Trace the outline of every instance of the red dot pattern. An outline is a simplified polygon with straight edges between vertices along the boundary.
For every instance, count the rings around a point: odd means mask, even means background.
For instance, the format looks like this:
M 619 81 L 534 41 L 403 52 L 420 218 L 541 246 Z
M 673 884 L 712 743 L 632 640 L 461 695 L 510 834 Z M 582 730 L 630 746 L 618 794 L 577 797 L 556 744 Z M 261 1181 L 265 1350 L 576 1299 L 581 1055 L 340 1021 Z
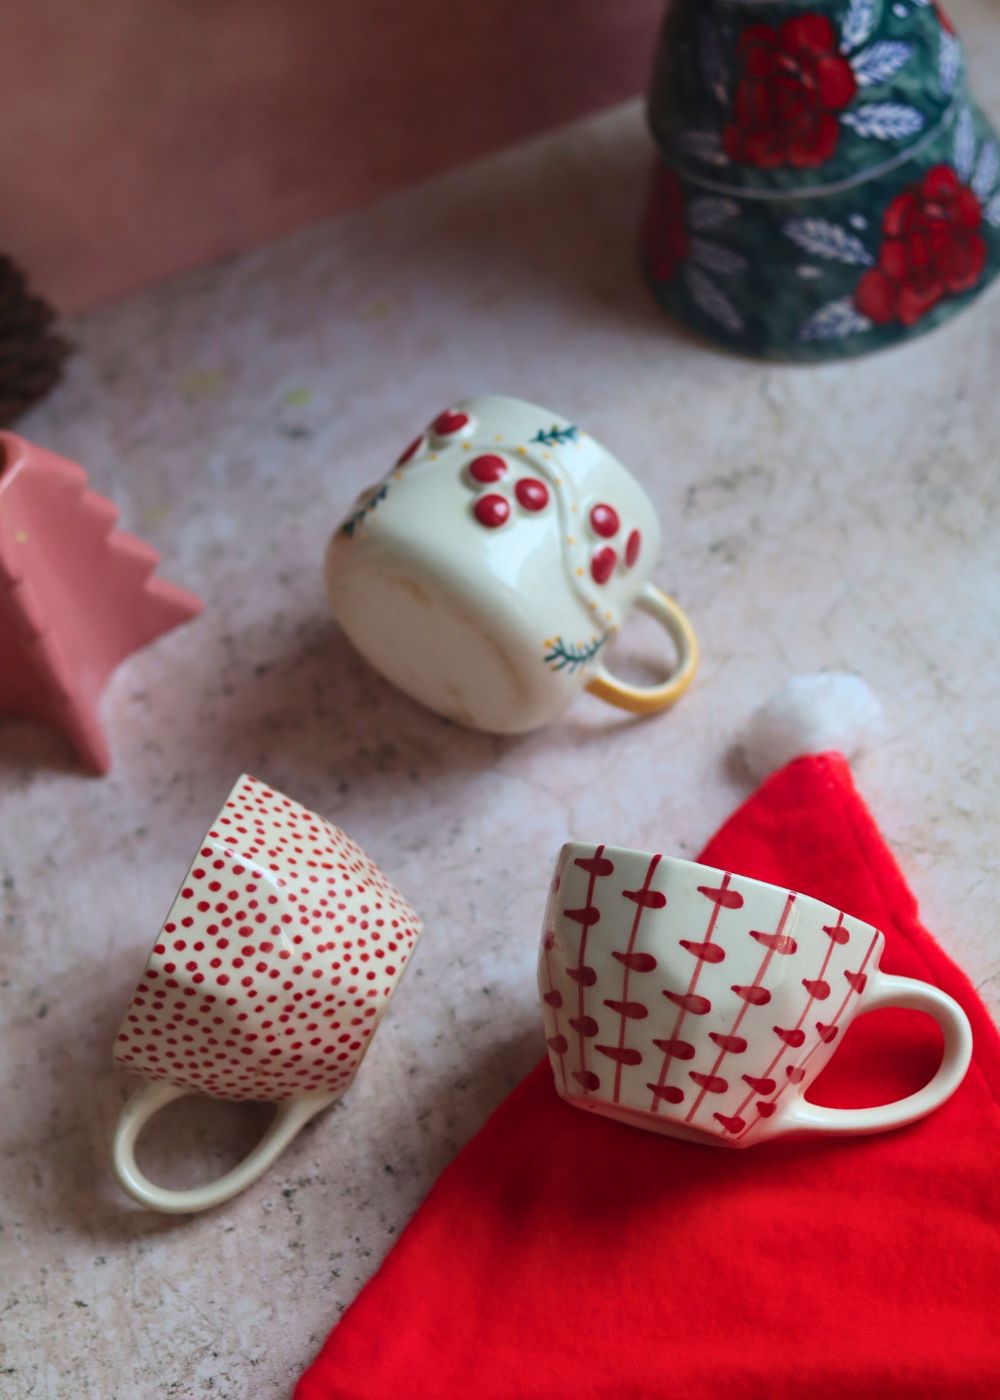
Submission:
M 167 1080 L 219 1098 L 281 1100 L 303 1092 L 343 1093 L 356 1072 L 420 933 L 419 918 L 364 852 L 340 829 L 252 777 L 243 777 L 201 847 L 157 939 L 116 1039 L 115 1061 L 153 1080 Z

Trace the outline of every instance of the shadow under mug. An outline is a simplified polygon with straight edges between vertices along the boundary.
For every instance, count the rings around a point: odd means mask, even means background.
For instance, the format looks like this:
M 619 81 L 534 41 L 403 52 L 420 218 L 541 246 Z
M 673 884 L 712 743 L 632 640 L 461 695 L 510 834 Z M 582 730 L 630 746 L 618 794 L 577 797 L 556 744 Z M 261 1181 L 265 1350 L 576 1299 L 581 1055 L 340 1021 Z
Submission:
M 625 467 L 577 425 L 529 402 L 491 395 L 469 399 L 442 413 L 405 450 L 391 473 L 361 496 L 328 545 L 325 578 L 332 612 L 356 648 L 389 680 L 433 711 L 466 726 L 499 733 L 526 732 L 554 718 L 582 688 L 632 713 L 649 714 L 673 704 L 691 684 L 697 664 L 697 645 L 691 625 L 678 605 L 650 581 L 662 537 L 653 503 Z M 604 649 L 634 608 L 647 613 L 665 629 L 676 661 L 667 680 L 652 686 L 634 686 L 614 676 L 604 663 Z
M 199 1211 L 226 1201 L 257 1179 L 312 1117 L 342 1096 L 354 1078 L 420 934 L 417 915 L 364 852 L 343 831 L 255 778 L 243 775 L 202 843 L 163 925 L 117 1035 L 115 1063 L 150 1080 L 124 1104 L 113 1142 L 113 1166 L 120 1184 L 136 1201 L 169 1214 Z M 172 1101 L 191 1092 L 228 1100 L 275 1101 L 278 1111 L 260 1142 L 242 1163 L 213 1183 L 187 1190 L 170 1190 L 147 1180 L 135 1162 L 135 1145 L 148 1119 Z
M 878 966 L 885 942 L 881 931 L 809 896 L 695 863 L 611 846 L 570 843 L 559 853 L 539 953 L 538 976 L 549 1056 L 558 1094 L 578 1107 L 685 1140 L 739 1149 L 791 1133 L 868 1134 L 903 1126 L 939 1108 L 959 1086 L 971 1061 L 972 1037 L 968 1019 L 955 1001 L 928 983 L 883 973 Z M 828 1108 L 808 1101 L 805 1093 L 838 1048 L 848 1025 L 856 1016 L 884 1007 L 914 1009 L 931 1015 L 945 1036 L 942 1062 L 928 1085 L 898 1101 L 867 1109 Z

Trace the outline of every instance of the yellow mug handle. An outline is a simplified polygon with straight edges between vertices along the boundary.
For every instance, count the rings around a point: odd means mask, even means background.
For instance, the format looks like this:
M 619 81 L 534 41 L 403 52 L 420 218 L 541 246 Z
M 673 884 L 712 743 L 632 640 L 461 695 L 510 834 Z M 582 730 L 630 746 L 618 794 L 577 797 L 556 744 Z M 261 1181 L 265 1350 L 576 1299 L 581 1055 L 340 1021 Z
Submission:
M 600 663 L 586 686 L 586 690 L 611 704 L 636 714 L 652 714 L 673 705 L 690 686 L 698 666 L 698 645 L 692 626 L 681 608 L 667 594 L 648 582 L 636 601 L 636 607 L 661 623 L 671 637 L 677 653 L 677 666 L 664 682 L 651 686 L 636 686 L 617 679 Z

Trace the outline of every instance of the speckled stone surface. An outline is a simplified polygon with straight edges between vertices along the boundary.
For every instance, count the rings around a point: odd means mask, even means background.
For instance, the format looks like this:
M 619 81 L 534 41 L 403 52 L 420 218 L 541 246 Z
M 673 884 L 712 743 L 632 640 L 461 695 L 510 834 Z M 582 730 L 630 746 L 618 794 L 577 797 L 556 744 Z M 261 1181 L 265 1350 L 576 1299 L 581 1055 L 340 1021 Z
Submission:
M 0 725 L 3 1038 L 2 1395 L 111 1400 L 169 1396 L 281 1397 L 389 1248 L 440 1170 L 542 1052 L 533 958 L 550 864 L 565 837 L 596 837 L 692 855 L 748 790 L 728 751 L 741 721 L 789 673 L 827 667 L 859 670 L 886 702 L 889 737 L 859 765 L 859 782 L 937 932 L 995 1011 L 1000 1001 L 996 906 L 1000 753 L 997 711 L 1000 303 L 995 294 L 933 336 L 881 357 L 816 369 L 766 367 L 719 355 L 682 337 L 663 321 L 636 274 L 632 234 L 648 150 L 637 105 L 630 106 L 378 206 L 86 317 L 73 328 L 80 349 L 65 388 L 21 425 L 25 434 L 86 464 L 95 487 L 119 502 L 124 524 L 163 551 L 162 572 L 205 597 L 205 615 L 124 664 L 104 698 L 115 766 L 103 781 L 82 776 L 59 738 L 21 724 Z M 685 604 L 701 635 L 704 663 L 694 690 L 670 716 L 635 724 L 586 696 L 550 731 L 508 741 L 452 729 L 390 689 L 349 650 L 325 612 L 320 566 L 327 533 L 360 487 L 377 477 L 432 413 L 460 395 L 485 389 L 531 397 L 576 418 L 628 462 L 658 503 L 666 529 L 659 580 Z M 108 1171 L 107 1143 L 128 1084 L 111 1069 L 111 1038 L 154 935 L 206 824 L 244 768 L 331 817 L 369 850 L 425 917 L 426 935 L 356 1084 L 343 1102 L 308 1128 L 262 1182 L 215 1213 L 183 1220 L 149 1215 L 120 1195 Z M 166 1183 L 185 1186 L 216 1174 L 248 1149 L 267 1111 L 185 1102 L 166 1112 L 141 1158 Z M 980 95 L 1000 115 L 1000 58 L 987 0 L 954 6 L 976 56 Z M 617 645 L 637 676 L 655 632 L 637 624 Z

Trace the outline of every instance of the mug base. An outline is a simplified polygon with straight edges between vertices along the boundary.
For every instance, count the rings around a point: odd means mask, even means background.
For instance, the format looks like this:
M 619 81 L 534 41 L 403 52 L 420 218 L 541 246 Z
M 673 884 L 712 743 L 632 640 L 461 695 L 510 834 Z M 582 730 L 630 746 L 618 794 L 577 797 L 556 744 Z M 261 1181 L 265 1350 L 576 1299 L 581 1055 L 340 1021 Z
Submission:
M 567 1104 L 595 1115 L 606 1117 L 636 1128 L 681 1140 L 715 1148 L 738 1150 L 749 1145 L 746 1134 L 735 1140 L 714 1132 L 700 1129 L 664 1116 L 588 1098 L 580 1098 L 561 1095 Z
M 498 627 L 495 615 L 483 611 L 468 593 L 463 597 L 458 584 L 444 585 L 423 568 L 396 559 L 372 543 L 362 554 L 354 543 L 350 570 L 342 567 L 343 543 L 335 536 L 327 558 L 327 589 L 332 612 L 355 647 L 389 681 L 437 714 L 464 727 L 496 733 L 520 733 L 538 728 L 551 717 L 552 695 L 542 689 L 541 678 L 550 679 L 539 658 L 537 678 L 526 673 L 517 642 Z

